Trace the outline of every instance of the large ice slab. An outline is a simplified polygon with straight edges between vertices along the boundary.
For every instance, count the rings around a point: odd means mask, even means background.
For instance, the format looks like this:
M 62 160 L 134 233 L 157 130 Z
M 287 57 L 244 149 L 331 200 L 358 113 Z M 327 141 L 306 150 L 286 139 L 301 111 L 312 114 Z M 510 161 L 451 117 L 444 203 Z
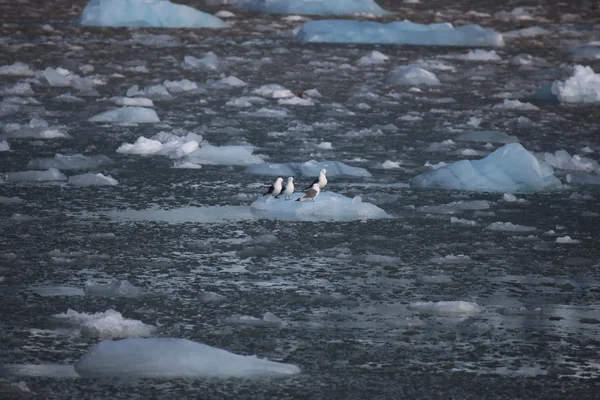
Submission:
M 335 193 L 327 191 L 322 193 L 316 197 L 314 202 L 308 201 L 298 202 L 294 200 L 301 197 L 304 193 L 294 193 L 289 201 L 284 200 L 281 198 L 277 199 L 271 196 L 261 196 L 250 205 L 251 209 L 259 215 L 271 218 L 286 220 L 357 220 L 389 218 L 389 215 L 382 209 L 370 203 L 363 203 L 360 197 L 351 198 Z
M 517 143 L 510 143 L 498 149 L 483 159 L 470 161 L 463 160 L 426 172 L 411 179 L 410 184 L 412 188 L 427 188 L 503 192 L 531 192 L 541 190 L 554 190 L 562 187 L 560 180 L 555 176 L 553 168 L 547 164 L 539 163 L 537 159 L 521 145 Z
M 197 10 L 188 6 L 172 3 L 166 0 L 91 0 L 84 9 L 77 22 L 82 25 L 93 26 L 147 27 L 178 28 L 223 28 L 228 26 L 225 22 L 214 16 Z
M 117 377 L 121 378 L 166 377 L 170 378 L 183 377 L 216 377 L 220 378 L 239 377 L 266 377 L 286 376 L 299 373 L 300 369 L 296 365 L 274 362 L 254 356 L 247 356 L 237 355 L 224 350 L 184 339 L 170 338 L 140 338 L 115 341 L 104 341 L 97 344 L 85 353 L 75 365 L 75 369 L 78 374 L 85 377 Z
M 88 121 L 93 122 L 104 122 L 127 123 L 151 123 L 160 122 L 159 117 L 153 109 L 141 107 L 132 107 L 127 106 L 117 109 L 109 110 L 96 115 L 89 118 Z
M 451 46 L 478 46 L 501 47 L 505 43 L 501 34 L 490 28 L 484 28 L 478 25 L 467 25 L 455 28 L 449 23 L 420 24 L 407 21 L 400 21 L 388 23 L 381 23 L 370 21 L 342 20 L 321 20 L 305 23 L 296 35 L 296 40 L 302 42 L 337 43 L 366 43 Z
M 365 169 L 360 167 L 353 167 L 337 161 L 326 161 L 318 162 L 313 160 L 302 163 L 286 163 L 282 164 L 274 163 L 266 163 L 251 165 L 246 168 L 245 172 L 251 174 L 288 177 L 290 176 L 297 177 L 301 176 L 308 177 L 317 177 L 322 169 L 326 169 L 328 177 L 341 176 L 372 177 L 371 173 Z
M 374 0 L 249 0 L 237 4 L 235 8 L 250 11 L 266 13 L 289 14 L 328 15 L 367 14 L 382 16 L 390 13 L 383 9 Z
M 31 160 L 27 165 L 28 168 L 33 169 L 42 169 L 55 168 L 61 170 L 66 170 L 87 169 L 96 168 L 102 165 L 110 164 L 113 162 L 109 157 L 102 155 L 98 155 L 86 156 L 82 154 L 67 155 L 57 154 L 52 158 L 36 158 Z
M 596 74 L 590 66 L 575 65 L 572 76 L 565 81 L 553 81 L 551 88 L 551 92 L 557 97 L 559 101 L 569 103 L 593 103 L 600 102 L 600 73 Z

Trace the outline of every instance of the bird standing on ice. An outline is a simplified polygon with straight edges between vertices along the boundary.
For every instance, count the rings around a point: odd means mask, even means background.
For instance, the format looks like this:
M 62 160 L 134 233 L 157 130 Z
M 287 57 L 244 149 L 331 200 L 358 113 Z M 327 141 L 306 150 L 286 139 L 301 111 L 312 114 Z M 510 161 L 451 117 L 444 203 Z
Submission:
M 282 185 L 283 179 L 284 178 L 278 177 L 274 183 L 274 184 L 270 186 L 267 192 L 262 195 L 264 196 L 269 195 L 269 194 L 273 196 L 279 196 L 282 191 Z
M 300 201 L 308 199 L 314 202 L 316 197 L 319 195 L 320 191 L 319 183 L 317 182 L 312 185 L 312 187 L 305 192 L 305 195 L 297 199 L 296 201 Z
M 326 169 L 321 169 L 320 173 L 318 178 L 312 182 L 310 186 L 304 189 L 305 190 L 309 189 L 310 188 L 315 184 L 319 184 L 319 189 L 321 189 L 326 186 L 328 182 L 326 176 Z
M 291 195 L 293 194 L 295 189 L 294 182 L 294 178 L 289 176 L 286 184 L 280 195 L 283 195 L 285 200 L 287 200 L 291 199 Z M 278 195 L 274 197 L 278 198 L 280 196 Z

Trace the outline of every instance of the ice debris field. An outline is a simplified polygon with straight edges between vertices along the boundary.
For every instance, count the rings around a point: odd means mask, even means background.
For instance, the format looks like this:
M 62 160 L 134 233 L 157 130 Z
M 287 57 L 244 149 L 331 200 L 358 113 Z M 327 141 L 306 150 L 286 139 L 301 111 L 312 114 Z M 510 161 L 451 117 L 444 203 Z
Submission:
M 38 398 L 300 398 L 433 398 L 444 392 L 450 398 L 595 398 L 595 388 L 586 382 L 599 379 L 600 275 L 598 233 L 600 185 L 600 18 L 592 4 L 486 4 L 472 0 L 451 2 L 408 0 L 209 0 L 183 3 L 164 0 L 100 0 L 41 3 L 27 0 L 8 6 L 1 20 L 3 57 L 0 66 L 0 314 L 3 328 L 0 393 Z

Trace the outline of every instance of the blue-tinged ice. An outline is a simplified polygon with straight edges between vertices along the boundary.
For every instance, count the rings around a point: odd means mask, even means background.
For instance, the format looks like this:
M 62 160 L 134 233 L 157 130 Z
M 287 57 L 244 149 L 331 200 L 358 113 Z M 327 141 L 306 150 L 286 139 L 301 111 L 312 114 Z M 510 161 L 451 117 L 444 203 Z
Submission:
M 390 14 L 389 12 L 383 9 L 374 0 L 251 0 L 240 2 L 235 8 L 250 11 L 266 13 L 291 14 L 330 15 L 369 14 L 379 16 Z
M 409 65 L 396 68 L 384 78 L 383 82 L 388 84 L 401 85 L 419 85 L 436 86 L 441 84 L 439 80 L 435 74 L 422 68 L 417 65 Z
M 84 9 L 78 21 L 80 25 L 96 26 L 141 27 L 184 28 L 223 28 L 228 26 L 225 22 L 214 16 L 197 10 L 188 6 L 172 3 L 166 0 L 91 0 Z
M 120 107 L 122 108 L 106 111 L 89 118 L 88 121 L 93 122 L 103 122 L 126 123 L 151 123 L 160 122 L 159 117 L 153 109 L 142 107 Z
M 114 162 L 108 157 L 104 155 L 96 155 L 88 156 L 81 154 L 67 155 L 57 154 L 52 158 L 37 158 L 33 159 L 27 164 L 27 168 L 32 169 L 44 169 L 55 168 L 59 170 L 66 170 L 87 169 L 96 168 L 103 165 L 107 165 Z
M 454 189 L 463 190 L 501 192 L 531 192 L 541 190 L 551 190 L 563 188 L 561 182 L 554 174 L 553 168 L 547 164 L 538 162 L 534 155 L 529 152 L 518 143 L 510 143 L 498 149 L 483 159 L 471 161 L 463 160 L 421 174 L 411 179 L 410 184 L 413 188 Z
M 292 194 L 291 200 L 277 199 L 271 196 L 261 196 L 251 204 L 251 210 L 260 217 L 271 218 L 286 220 L 326 221 L 330 220 L 341 221 L 375 219 L 388 218 L 391 217 L 382 209 L 370 203 L 363 203 L 360 197 L 351 198 L 329 191 L 319 193 L 314 202 L 310 201 L 297 202 L 295 200 L 301 197 L 305 193 L 299 192 Z
M 287 376 L 300 373 L 300 369 L 296 365 L 275 362 L 253 356 L 236 355 L 225 350 L 184 339 L 172 338 L 137 338 L 114 341 L 102 341 L 88 350 L 75 365 L 76 372 L 83 377 L 108 377 L 131 378 L 158 377 L 172 378 L 185 377 L 211 377 L 215 378 L 244 377 L 268 377 Z
M 366 169 L 359 167 L 353 167 L 337 161 L 326 161 L 318 162 L 313 160 L 302 163 L 286 163 L 282 164 L 274 163 L 266 163 L 251 165 L 246 168 L 245 172 L 251 174 L 288 177 L 290 176 L 297 177 L 303 176 L 306 177 L 317 177 L 322 169 L 326 169 L 326 174 L 328 177 L 341 176 L 372 177 L 371 173 Z
M 333 43 L 367 43 L 451 46 L 479 46 L 500 47 L 504 45 L 503 35 L 490 28 L 484 28 L 478 25 L 467 25 L 455 28 L 449 23 L 420 24 L 407 21 L 399 21 L 388 23 L 381 23 L 370 21 L 344 20 L 321 20 L 305 23 L 296 35 L 296 40 L 302 42 Z

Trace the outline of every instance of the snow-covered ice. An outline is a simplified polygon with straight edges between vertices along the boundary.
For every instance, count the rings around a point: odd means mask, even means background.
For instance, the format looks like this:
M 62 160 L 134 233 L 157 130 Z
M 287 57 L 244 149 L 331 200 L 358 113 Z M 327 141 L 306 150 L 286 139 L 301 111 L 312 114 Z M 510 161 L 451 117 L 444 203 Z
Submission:
M 66 181 L 67 177 L 55 168 L 51 168 L 45 171 L 30 170 L 30 171 L 9 172 L 4 174 L 4 179 L 9 182 L 28 181 L 35 181 L 39 182 L 46 181 Z
M 383 81 L 388 84 L 405 85 L 420 85 L 435 86 L 441 84 L 435 74 L 422 68 L 417 65 L 409 65 L 396 68 L 390 74 L 385 77 Z
M 160 122 L 159 117 L 153 109 L 141 107 L 130 107 L 126 106 L 119 109 L 109 110 L 96 115 L 89 118 L 88 121 L 93 122 L 103 122 L 126 123 L 153 123 Z
M 104 341 L 97 344 L 85 353 L 75 365 L 75 369 L 79 375 L 86 377 L 153 378 L 202 377 L 217 377 L 221 378 L 236 377 L 267 377 L 287 376 L 300 373 L 300 369 L 295 365 L 274 362 L 254 356 L 246 356 L 238 355 L 200 343 L 190 341 L 186 339 L 170 338 L 139 338 L 114 341 Z
M 357 65 L 362 66 L 377 65 L 385 63 L 389 58 L 388 56 L 378 51 L 375 50 L 362 57 L 357 61 Z
M 110 176 L 106 176 L 101 173 L 93 174 L 88 173 L 84 174 L 81 174 L 68 177 L 68 184 L 78 186 L 113 186 L 118 184 L 117 180 L 116 180 Z
M 408 307 L 409 310 L 424 314 L 428 314 L 442 316 L 467 316 L 476 314 L 482 311 L 482 307 L 476 303 L 464 301 L 443 301 L 433 302 L 431 301 L 427 302 L 420 301 L 411 303 Z
M 596 74 L 590 66 L 575 65 L 572 76 L 565 81 L 553 81 L 551 88 L 552 93 L 557 97 L 559 101 L 567 103 L 593 103 L 600 102 L 600 73 Z
M 129 97 L 114 97 L 111 99 L 116 105 L 125 106 L 150 107 L 154 107 L 153 100 L 141 97 L 137 97 L 133 98 Z
M 0 75 L 11 76 L 35 76 L 35 71 L 31 69 L 28 65 L 18 61 L 11 65 L 4 65 L 0 66 Z
M 250 11 L 266 13 L 289 14 L 328 15 L 367 14 L 377 16 L 383 16 L 390 13 L 383 9 L 373 0 L 248 0 L 238 3 L 235 7 L 239 9 Z
M 107 339 L 112 339 L 134 337 L 146 337 L 150 336 L 156 331 L 156 327 L 145 324 L 138 320 L 124 318 L 121 313 L 111 309 L 104 312 L 100 312 L 92 314 L 82 312 L 80 313 L 68 308 L 66 313 L 57 314 L 53 316 L 69 324 L 77 325 L 80 329 L 80 333 L 84 337 Z
M 86 6 L 78 20 L 78 24 L 92 26 L 152 27 L 169 28 L 223 28 L 229 26 L 224 22 L 215 16 L 200 11 L 188 6 L 172 3 L 167 0 L 91 0 Z
M 105 155 L 98 155 L 88 156 L 81 154 L 68 155 L 56 154 L 55 157 L 49 158 L 37 158 L 33 159 L 27 164 L 27 168 L 32 169 L 44 169 L 55 168 L 59 170 L 92 169 L 104 165 L 109 165 L 114 161 Z
M 410 187 L 502 192 L 529 192 L 541 190 L 553 190 L 562 188 L 561 182 L 555 175 L 552 167 L 543 163 L 539 163 L 535 156 L 518 143 L 510 143 L 498 149 L 483 159 L 470 161 L 463 160 L 426 172 L 411 179 Z
M 500 47 L 504 45 L 503 35 L 490 28 L 484 28 L 478 25 L 467 25 L 455 28 L 449 23 L 436 23 L 427 25 L 404 21 L 391 22 L 386 24 L 370 21 L 336 20 L 321 20 L 305 23 L 296 35 L 296 40 L 301 42 L 348 43 L 366 43 L 452 46 L 479 46 Z
M 282 164 L 272 163 L 266 163 L 251 165 L 246 168 L 245 172 L 251 174 L 275 176 L 295 176 L 314 177 L 318 176 L 321 169 L 327 169 L 327 177 L 341 176 L 372 177 L 371 173 L 365 169 L 360 167 L 353 167 L 337 161 L 319 161 L 311 160 L 303 163 L 286 163 Z
M 313 203 L 308 201 L 302 202 L 296 202 L 295 200 L 303 195 L 302 192 L 293 194 L 291 200 L 276 199 L 270 196 L 261 196 L 251 204 L 251 210 L 261 216 L 278 219 L 287 220 L 356 220 L 389 218 L 389 215 L 382 209 L 370 203 L 363 203 L 360 197 L 351 198 L 328 191 L 320 193 Z
M 288 89 L 278 84 L 267 84 L 253 90 L 252 93 L 258 96 L 275 99 L 288 98 L 295 97 L 295 94 Z
M 137 297 L 141 295 L 142 291 L 140 288 L 136 287 L 126 280 L 121 280 L 115 279 L 107 283 L 87 282 L 84 290 L 85 294 L 91 296 L 114 297 Z

